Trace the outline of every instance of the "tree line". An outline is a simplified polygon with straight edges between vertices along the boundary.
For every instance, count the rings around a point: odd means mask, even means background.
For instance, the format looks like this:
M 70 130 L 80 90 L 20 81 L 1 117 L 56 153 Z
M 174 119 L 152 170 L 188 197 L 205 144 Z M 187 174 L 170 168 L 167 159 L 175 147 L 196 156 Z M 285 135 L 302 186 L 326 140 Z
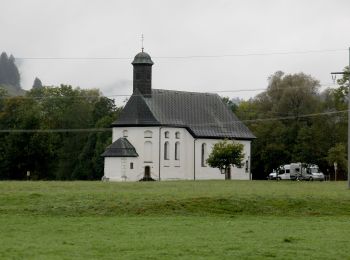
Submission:
M 103 159 L 99 156 L 111 142 L 111 131 L 74 132 L 74 129 L 96 129 L 109 128 L 111 123 L 116 119 L 120 111 L 115 105 L 113 100 L 102 96 L 98 89 L 86 90 L 66 85 L 62 85 L 58 87 L 48 87 L 34 88 L 27 92 L 24 96 L 12 97 L 7 96 L 4 90 L 0 91 L 0 179 L 26 179 L 29 171 L 31 179 L 54 180 L 72 180 L 76 179 L 87 180 L 100 179 L 103 175 Z M 16 129 L 27 130 L 46 130 L 31 132 L 16 132 Z M 45 131 L 48 129 L 61 129 L 61 132 Z

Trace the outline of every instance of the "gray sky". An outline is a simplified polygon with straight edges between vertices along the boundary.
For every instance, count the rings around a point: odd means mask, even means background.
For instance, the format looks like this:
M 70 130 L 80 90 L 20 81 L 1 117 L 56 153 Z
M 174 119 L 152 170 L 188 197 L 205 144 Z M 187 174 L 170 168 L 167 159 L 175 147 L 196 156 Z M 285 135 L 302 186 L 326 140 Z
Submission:
M 210 91 L 266 88 L 268 76 L 278 70 L 288 73 L 304 72 L 313 76 L 326 85 L 332 82 L 329 72 L 342 70 L 348 63 L 349 55 L 347 50 L 350 45 L 350 0 L 247 0 L 243 1 L 225 0 L 130 0 L 126 1 L 110 0 L 0 0 L 1 13 L 0 20 L 0 51 L 11 53 L 16 57 L 119 57 L 128 59 L 114 60 L 18 60 L 22 77 L 22 88 L 27 89 L 31 88 L 34 78 L 39 77 L 45 85 L 69 84 L 86 88 L 99 87 L 105 95 L 122 94 L 132 94 L 132 59 L 141 49 L 141 33 L 145 35 L 144 48 L 153 58 L 153 87 L 157 88 L 196 91 Z M 257 55 L 203 58 L 156 58 L 161 57 L 196 56 L 242 54 L 254 54 L 329 49 L 338 51 L 282 55 Z M 249 98 L 260 92 L 250 92 L 224 93 L 220 95 L 244 98 Z

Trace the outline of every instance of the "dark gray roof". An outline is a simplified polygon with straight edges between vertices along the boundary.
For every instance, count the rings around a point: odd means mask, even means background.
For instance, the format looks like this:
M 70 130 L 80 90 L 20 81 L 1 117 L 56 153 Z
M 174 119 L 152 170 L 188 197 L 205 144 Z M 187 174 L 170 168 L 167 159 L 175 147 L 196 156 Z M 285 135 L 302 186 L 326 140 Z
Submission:
M 161 90 L 153 89 L 151 96 L 141 96 L 138 91 L 132 95 L 122 112 L 119 119 L 112 124 L 112 126 L 130 126 L 157 125 L 183 127 L 187 129 L 194 137 L 207 138 L 224 138 L 251 139 L 256 138 L 251 132 L 229 109 L 217 94 L 200 93 L 179 91 Z
M 138 155 L 135 148 L 134 147 L 127 139 L 123 137 L 124 138 L 120 138 L 107 147 L 106 150 L 101 156 L 106 157 L 138 157 Z
M 139 53 L 135 56 L 133 61 L 132 63 L 133 65 L 138 64 L 147 64 L 152 65 L 154 64 L 149 54 L 145 52 L 141 52 Z

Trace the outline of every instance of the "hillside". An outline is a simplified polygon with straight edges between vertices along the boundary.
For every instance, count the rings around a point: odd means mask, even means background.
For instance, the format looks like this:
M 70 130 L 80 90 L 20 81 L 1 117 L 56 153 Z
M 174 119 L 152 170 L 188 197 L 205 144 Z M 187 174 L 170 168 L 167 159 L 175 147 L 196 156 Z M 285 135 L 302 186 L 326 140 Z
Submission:
M 13 96 L 21 96 L 25 95 L 26 91 L 21 88 L 18 88 L 11 85 L 3 84 L 4 85 L 0 85 L 0 88 L 5 89 L 8 95 Z

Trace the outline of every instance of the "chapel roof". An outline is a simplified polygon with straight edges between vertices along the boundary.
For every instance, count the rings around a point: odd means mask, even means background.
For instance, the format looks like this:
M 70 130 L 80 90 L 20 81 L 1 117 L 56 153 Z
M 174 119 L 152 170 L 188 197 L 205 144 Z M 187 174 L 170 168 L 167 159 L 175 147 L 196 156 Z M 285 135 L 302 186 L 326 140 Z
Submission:
M 234 114 L 221 99 L 219 95 L 216 94 L 153 89 L 152 94 L 143 96 L 137 91 L 132 95 L 123 110 L 118 120 L 111 125 L 115 127 L 122 126 L 161 126 L 184 127 L 196 138 L 222 138 L 245 139 L 254 139 L 255 137 L 251 132 Z
M 123 137 L 118 139 L 109 146 L 107 147 L 105 152 L 100 156 L 104 157 L 138 157 L 138 155 L 135 148 L 134 147 L 126 138 Z

